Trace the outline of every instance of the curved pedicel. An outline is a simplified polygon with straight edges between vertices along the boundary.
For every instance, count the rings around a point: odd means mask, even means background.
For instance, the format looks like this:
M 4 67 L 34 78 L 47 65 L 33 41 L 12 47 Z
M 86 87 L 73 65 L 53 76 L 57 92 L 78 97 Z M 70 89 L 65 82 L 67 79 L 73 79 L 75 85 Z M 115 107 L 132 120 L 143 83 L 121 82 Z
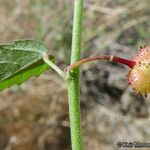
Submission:
M 93 61 L 100 60 L 105 60 L 117 62 L 121 63 L 129 67 L 130 69 L 127 77 L 128 83 L 135 92 L 136 93 L 142 96 L 147 96 L 148 93 L 150 93 L 150 46 L 143 46 L 145 47 L 140 47 L 140 49 L 137 55 L 131 60 L 129 60 L 122 58 L 111 55 L 90 57 L 88 58 L 83 59 L 73 64 L 72 64 L 65 69 L 66 72 L 70 72 L 73 69 L 79 66 L 79 65 Z

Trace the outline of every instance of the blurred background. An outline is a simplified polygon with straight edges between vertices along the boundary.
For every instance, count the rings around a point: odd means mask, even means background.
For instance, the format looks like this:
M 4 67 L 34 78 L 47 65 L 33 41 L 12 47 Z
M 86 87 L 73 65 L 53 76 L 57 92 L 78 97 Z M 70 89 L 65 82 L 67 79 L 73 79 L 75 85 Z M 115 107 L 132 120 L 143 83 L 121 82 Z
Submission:
M 99 62 L 89 63 L 82 66 L 81 91 L 82 125 L 83 129 L 84 143 L 85 150 L 117 150 L 116 143 L 119 141 L 131 141 L 150 142 L 150 96 L 144 98 L 136 96 L 127 85 L 126 76 L 129 69 L 121 64 L 103 61 Z M 69 124 L 68 103 L 67 99 L 66 86 L 64 82 L 53 70 L 46 72 L 38 78 L 32 78 L 20 86 L 14 86 L 1 92 L 0 95 L 0 150 L 70 150 L 70 137 Z M 132 58 L 138 50 L 140 46 L 146 45 L 150 45 L 150 0 L 85 0 L 84 7 L 83 37 L 82 50 L 82 58 L 98 55 L 107 54 L 111 54 L 126 58 Z M 61 68 L 65 68 L 69 63 L 72 31 L 73 1 L 69 0 L 0 0 L 0 42 L 11 42 L 17 39 L 33 39 L 41 41 L 49 47 L 51 53 L 56 57 L 57 63 Z

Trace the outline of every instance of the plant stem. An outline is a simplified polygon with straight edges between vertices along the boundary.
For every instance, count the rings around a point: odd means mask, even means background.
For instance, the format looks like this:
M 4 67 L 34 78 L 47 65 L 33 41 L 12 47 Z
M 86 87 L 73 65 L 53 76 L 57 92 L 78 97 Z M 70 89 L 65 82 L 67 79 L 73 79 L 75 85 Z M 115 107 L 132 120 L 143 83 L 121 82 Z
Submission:
M 135 64 L 135 62 L 131 60 L 128 60 L 123 58 L 117 57 L 113 55 L 105 55 L 103 56 L 99 56 L 91 57 L 80 60 L 79 61 L 72 64 L 65 69 L 65 72 L 69 72 L 70 70 L 74 69 L 80 65 L 86 63 L 98 60 L 105 60 L 117 62 L 121 63 L 128 66 L 128 67 L 133 68 Z
M 79 84 L 80 74 L 79 67 L 78 67 L 74 69 L 72 73 L 69 74 L 69 77 L 67 83 L 68 96 L 69 100 L 69 110 L 70 120 L 71 136 L 72 150 L 82 150 L 82 134 L 81 127 L 80 108 L 80 93 Z M 73 25 L 72 44 L 71 60 L 71 64 L 76 62 L 80 60 L 81 42 L 82 21 L 83 5 L 83 0 L 75 0 L 74 7 L 74 14 Z

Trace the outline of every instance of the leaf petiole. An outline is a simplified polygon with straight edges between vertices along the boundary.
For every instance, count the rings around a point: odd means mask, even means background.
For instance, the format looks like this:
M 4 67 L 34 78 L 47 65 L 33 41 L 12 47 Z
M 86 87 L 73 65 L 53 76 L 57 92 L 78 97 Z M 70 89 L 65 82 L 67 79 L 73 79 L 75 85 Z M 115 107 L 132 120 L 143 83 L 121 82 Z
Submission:
M 45 63 L 46 63 L 58 73 L 66 82 L 66 76 L 65 72 L 64 72 L 57 66 L 51 61 L 50 61 L 47 53 L 43 53 L 43 59 Z

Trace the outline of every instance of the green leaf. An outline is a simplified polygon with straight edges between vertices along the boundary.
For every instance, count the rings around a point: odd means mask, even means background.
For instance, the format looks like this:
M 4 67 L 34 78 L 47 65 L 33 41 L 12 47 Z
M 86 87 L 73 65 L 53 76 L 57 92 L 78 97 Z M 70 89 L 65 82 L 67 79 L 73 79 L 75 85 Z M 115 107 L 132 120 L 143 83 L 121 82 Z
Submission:
M 47 69 L 50 67 L 42 60 L 43 53 L 47 53 L 48 52 L 48 48 L 46 47 L 41 43 L 31 40 L 21 40 L 19 41 L 15 41 L 14 43 L 8 44 L 4 44 L 0 45 L 0 90 L 2 90 L 14 84 L 18 84 L 19 85 L 25 81 L 32 76 L 38 76 L 42 73 Z M 51 55 L 50 58 L 53 62 L 54 60 L 54 59 Z

